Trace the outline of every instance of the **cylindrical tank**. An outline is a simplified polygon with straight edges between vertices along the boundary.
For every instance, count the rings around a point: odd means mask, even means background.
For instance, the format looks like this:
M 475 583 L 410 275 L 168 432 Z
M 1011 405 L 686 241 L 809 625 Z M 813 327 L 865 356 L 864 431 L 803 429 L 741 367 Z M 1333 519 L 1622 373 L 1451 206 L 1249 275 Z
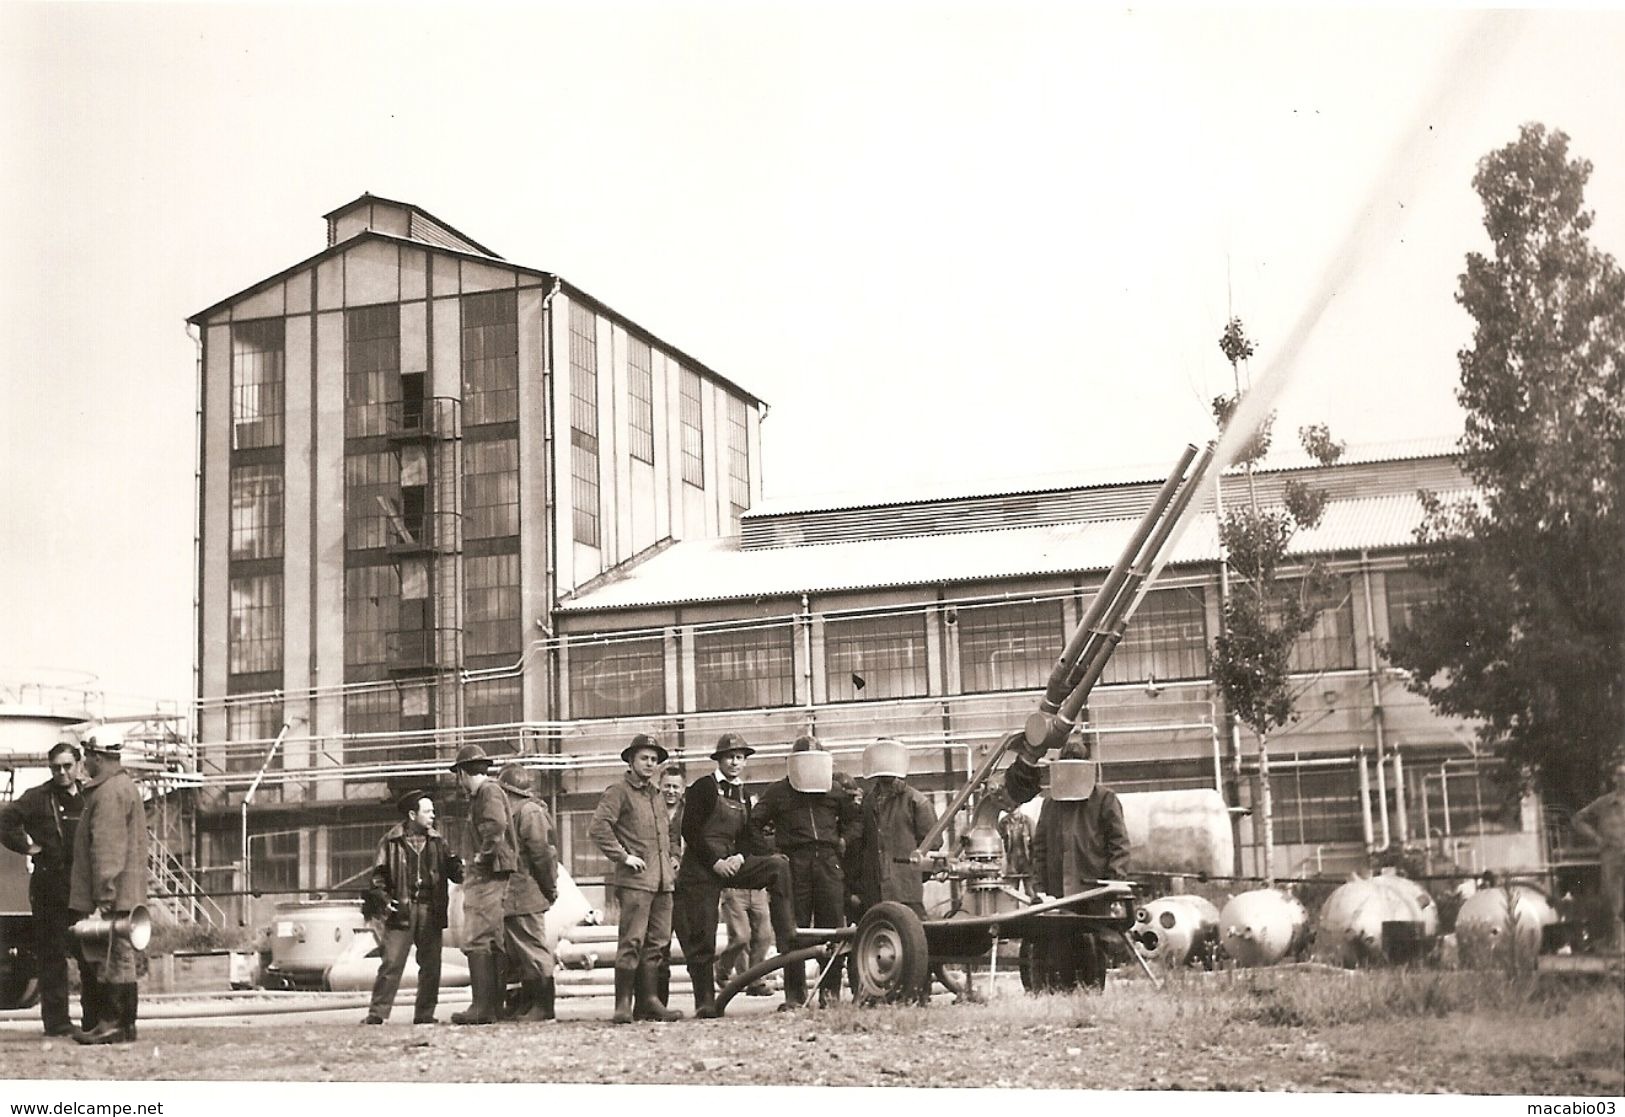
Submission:
M 1229 813 L 1221 794 L 1212 788 L 1168 791 L 1122 793 L 1120 797 L 1131 844 L 1130 872 L 1150 873 L 1227 875 L 1233 868 L 1233 840 Z
M 1439 910 L 1433 898 L 1422 885 L 1398 874 L 1385 871 L 1372 878 L 1377 886 L 1398 891 L 1412 902 L 1420 913 L 1422 939 L 1430 942 L 1438 937 L 1439 931 Z
M 1482 889 L 1464 901 L 1457 914 L 1455 931 L 1460 960 L 1467 966 L 1509 965 L 1515 961 L 1520 968 L 1534 968 L 1539 953 L 1544 926 L 1557 922 L 1557 914 L 1548 898 L 1536 888 L 1521 883 Z
M 324 900 L 320 901 L 288 901 L 277 904 L 271 930 L 271 960 L 266 976 L 271 984 L 282 983 L 308 987 L 319 987 L 332 963 L 346 952 L 358 930 L 369 937 L 359 900 Z
M 1349 967 L 1384 962 L 1384 925 L 1391 923 L 1412 924 L 1419 932 L 1423 923 L 1422 911 L 1412 896 L 1402 889 L 1368 878 L 1356 878 L 1345 883 L 1332 892 L 1321 907 L 1314 940 L 1314 956 L 1322 961 Z
M 1239 894 L 1226 903 L 1220 915 L 1221 942 L 1227 955 L 1238 965 L 1248 967 L 1272 965 L 1287 957 L 1301 954 L 1309 944 L 1310 934 L 1307 912 L 1295 896 L 1273 889 L 1260 889 Z
M 1135 925 L 1129 935 L 1144 958 L 1168 968 L 1183 966 L 1202 957 L 1217 945 L 1220 925 L 1220 910 L 1207 899 L 1194 895 L 1173 895 L 1152 900 L 1137 911 Z

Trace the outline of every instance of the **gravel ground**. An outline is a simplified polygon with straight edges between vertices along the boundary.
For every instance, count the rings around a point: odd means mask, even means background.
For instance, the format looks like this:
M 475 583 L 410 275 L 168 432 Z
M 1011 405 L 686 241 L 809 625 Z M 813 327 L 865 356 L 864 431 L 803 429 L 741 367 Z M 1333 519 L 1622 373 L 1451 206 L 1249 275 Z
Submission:
M 1597 1034 L 1595 1013 L 1581 1021 L 1485 1012 L 1318 1027 L 1237 1019 L 1234 1011 L 1158 993 L 1145 984 L 1125 983 L 1100 996 L 1025 997 L 1002 988 L 989 1005 L 955 1005 L 942 996 L 929 1008 L 838 1008 L 789 1014 L 765 1012 L 765 1004 L 739 1005 L 745 1014 L 715 1021 L 611 1027 L 602 1001 L 565 1006 L 574 1019 L 549 1026 L 506 1024 L 477 1028 L 356 1025 L 353 1011 L 319 1018 L 281 1017 L 273 1034 L 240 1019 L 198 1024 L 157 1021 L 136 1044 L 95 1048 L 43 1039 L 19 1023 L 0 1030 L 0 1066 L 16 1076 L 63 1079 L 511 1082 L 1080 1088 L 1084 1089 L 1233 1090 L 1618 1096 L 1625 1088 L 1625 1018 L 1613 1035 Z

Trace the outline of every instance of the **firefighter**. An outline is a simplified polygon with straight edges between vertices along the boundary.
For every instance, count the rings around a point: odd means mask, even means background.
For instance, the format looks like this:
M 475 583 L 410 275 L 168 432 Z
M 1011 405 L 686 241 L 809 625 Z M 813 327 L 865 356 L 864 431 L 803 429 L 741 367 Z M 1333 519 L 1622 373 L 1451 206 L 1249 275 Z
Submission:
M 506 795 L 488 773 L 492 762 L 480 745 L 465 745 L 459 751 L 451 768 L 460 790 L 467 796 L 475 852 L 465 866 L 464 891 L 464 952 L 468 960 L 473 997 L 469 1010 L 451 1014 L 453 1025 L 479 1025 L 495 1023 L 499 1018 L 503 989 L 498 970 L 498 956 L 504 937 L 504 904 L 509 878 L 519 866 L 519 857 L 511 836 L 512 823 Z
M 80 753 L 71 742 L 58 742 L 48 751 L 49 781 L 29 789 L 0 811 L 0 843 L 19 854 L 32 857 L 29 896 L 39 978 L 40 1006 L 45 1035 L 61 1037 L 74 1034 L 69 1014 L 68 957 L 74 958 L 80 977 L 80 1007 L 84 1031 L 94 1028 L 97 1018 L 98 985 L 93 968 L 87 965 L 77 939 L 68 932 L 74 920 L 68 905 L 75 834 L 85 806 L 84 783 L 78 776 Z
M 765 835 L 771 831 L 773 846 L 788 858 L 798 927 L 844 927 L 846 888 L 840 855 L 846 841 L 855 840 L 861 821 L 853 798 L 834 787 L 832 757 L 814 736 L 797 737 L 787 764 L 787 777 L 769 786 L 760 797 L 753 813 L 753 824 Z M 839 999 L 840 971 L 831 965 L 820 982 L 819 1004 Z
M 909 760 L 906 746 L 897 740 L 882 739 L 866 747 L 862 764 L 870 785 L 862 800 L 855 842 L 849 843 L 847 857 L 850 881 L 854 884 L 860 910 L 866 910 L 883 901 L 901 902 L 924 918 L 922 871 L 908 859 L 936 822 L 936 813 L 926 795 L 906 783 Z
M 725 887 L 766 888 L 769 894 L 770 914 L 780 954 L 793 949 L 796 930 L 788 860 L 784 855 L 766 852 L 751 823 L 751 806 L 745 794 L 742 778 L 747 758 L 755 752 L 738 733 L 724 733 L 711 756 L 718 768 L 693 782 L 685 793 L 683 815 L 684 856 L 678 873 L 675 907 L 677 931 L 694 989 L 696 1018 L 717 1017 L 715 975 L 715 941 L 721 893 Z M 791 965 L 784 972 L 785 1009 L 805 1004 L 805 973 L 801 966 Z
M 1033 887 L 1041 899 L 1074 895 L 1092 886 L 1098 880 L 1124 880 L 1131 846 L 1121 803 L 1116 794 L 1099 783 L 1097 766 L 1090 758 L 1090 749 L 1081 734 L 1067 740 L 1051 770 L 1051 792 L 1041 809 L 1032 840 Z M 1080 979 L 1088 986 L 1099 990 L 1106 984 L 1104 959 L 1094 934 L 1086 933 L 1069 942 L 1035 943 L 1035 960 L 1042 975 L 1066 988 Z
M 515 1004 L 514 1020 L 543 1023 L 555 1020 L 554 956 L 547 938 L 543 916 L 557 899 L 557 866 L 552 819 L 546 807 L 531 793 L 534 785 L 530 772 L 515 763 L 504 766 L 498 780 L 513 820 L 519 866 L 509 877 L 503 903 L 504 942 L 502 952 L 507 971 L 516 975 L 521 983 L 522 1001 Z M 506 976 L 499 983 L 499 999 L 506 990 Z

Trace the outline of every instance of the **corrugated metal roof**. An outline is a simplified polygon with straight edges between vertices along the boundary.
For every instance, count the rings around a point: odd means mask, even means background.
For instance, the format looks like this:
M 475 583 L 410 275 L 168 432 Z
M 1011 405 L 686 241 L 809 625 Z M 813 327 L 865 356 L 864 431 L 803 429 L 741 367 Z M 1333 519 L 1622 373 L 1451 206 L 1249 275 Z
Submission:
M 744 521 L 815 511 L 831 511 L 849 508 L 874 508 L 995 496 L 1035 494 L 1117 486 L 1159 485 L 1175 462 L 1171 457 L 1166 463 L 1138 463 L 1094 468 L 1087 471 L 1066 471 L 965 481 L 916 484 L 890 491 L 877 488 L 816 494 L 775 496 L 763 500 L 744 514 Z M 1350 446 L 1336 465 L 1351 465 L 1452 456 L 1457 450 L 1456 436 L 1428 438 Z M 1322 467 L 1294 444 L 1277 447 L 1257 468 L 1270 473 Z M 1240 473 L 1239 467 L 1233 467 L 1226 475 Z
M 1134 518 L 741 551 L 737 537 L 679 542 L 624 577 L 561 605 L 561 612 L 577 613 L 689 603 L 1104 571 L 1114 563 L 1134 530 Z M 1351 553 L 1411 546 L 1423 515 L 1419 498 L 1413 493 L 1330 501 L 1320 526 L 1294 539 L 1293 554 Z M 1211 512 L 1196 515 L 1169 555 L 1169 565 L 1215 564 L 1219 556 L 1216 522 Z

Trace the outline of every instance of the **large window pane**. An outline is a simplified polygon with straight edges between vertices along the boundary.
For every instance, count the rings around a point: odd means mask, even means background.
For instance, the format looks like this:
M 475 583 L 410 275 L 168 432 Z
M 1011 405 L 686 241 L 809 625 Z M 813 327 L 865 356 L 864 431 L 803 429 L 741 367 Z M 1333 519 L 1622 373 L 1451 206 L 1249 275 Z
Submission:
M 230 559 L 247 560 L 280 557 L 283 553 L 283 526 L 284 522 L 283 479 L 280 465 L 234 465 L 231 470 Z
M 629 422 L 629 450 L 631 457 L 652 464 L 654 460 L 654 436 L 652 362 L 651 348 L 648 343 L 634 337 L 628 341 L 629 392 L 631 407 Z
M 345 573 L 345 660 L 347 667 L 385 664 L 387 660 L 387 634 L 398 627 L 401 595 L 399 574 L 393 564 L 349 568 Z M 349 677 L 357 677 L 346 671 Z
M 664 646 L 660 636 L 634 639 L 587 641 L 572 640 L 569 647 L 569 675 L 570 717 L 606 717 L 657 714 L 663 711 L 665 700 Z
M 225 770 L 235 772 L 258 771 L 281 729 L 282 719 L 282 707 L 280 702 L 273 700 L 251 700 L 230 703 L 226 709 L 228 749 Z M 282 766 L 282 752 L 279 748 L 271 760 L 270 768 L 277 769 Z
M 497 725 L 517 723 L 522 719 L 522 690 L 520 677 L 509 677 L 471 682 L 464 686 L 465 723 L 469 725 Z M 497 751 L 489 741 L 483 744 L 489 753 Z
M 1042 688 L 1063 646 L 1065 636 L 1061 601 L 1001 603 L 997 605 L 962 607 L 957 612 L 957 628 L 960 655 L 962 691 L 969 693 Z
M 1137 683 L 1154 679 L 1163 681 L 1204 678 L 1209 674 L 1208 645 L 1204 596 L 1201 587 L 1150 591 L 1134 615 L 1121 642 L 1108 662 L 1101 680 L 1106 683 Z
M 469 441 L 465 446 L 464 509 L 465 539 L 481 539 L 517 535 L 519 506 L 518 443 L 515 439 L 504 438 L 490 441 Z
M 284 387 L 284 319 L 276 318 L 235 323 L 232 327 L 232 448 L 238 450 L 282 446 L 285 404 Z
M 1314 598 L 1314 603 L 1321 610 L 1312 628 L 1296 641 L 1289 657 L 1289 669 L 1296 673 L 1313 673 L 1354 667 L 1356 663 L 1352 600 L 1348 578 L 1333 579 L 1332 589 Z
M 520 608 L 519 577 L 519 557 L 516 553 L 486 556 L 472 556 L 465 560 L 465 603 L 464 654 L 474 656 L 519 652 L 520 645 L 519 622 Z
M 600 540 L 599 505 L 600 483 L 599 458 L 598 375 L 596 353 L 596 316 L 578 304 L 572 304 L 570 320 L 571 445 L 573 533 L 576 542 L 598 547 Z
M 348 454 L 345 459 L 345 545 L 347 550 L 382 549 L 395 535 L 389 512 L 400 513 L 402 500 L 398 456 L 390 451 Z
M 789 705 L 794 702 L 793 630 L 787 624 L 742 631 L 697 633 L 694 644 L 697 705 L 700 710 L 740 709 Z
M 463 419 L 465 426 L 516 421 L 518 416 L 518 351 L 517 306 L 515 291 L 505 290 L 463 296 L 462 304 Z
M 280 671 L 283 665 L 283 576 L 279 573 L 231 577 L 229 584 L 228 672 L 234 674 Z
M 701 380 L 697 373 L 683 368 L 680 377 L 680 415 L 682 448 L 682 474 L 683 482 L 704 489 L 704 460 L 703 415 Z
M 731 508 L 735 518 L 750 507 L 750 477 L 749 468 L 747 410 L 744 400 L 730 396 L 727 405 L 728 421 L 729 489 Z
M 1410 628 L 1417 611 L 1422 606 L 1436 601 L 1440 587 L 1436 579 L 1419 571 L 1403 570 L 1387 573 L 1385 577 L 1387 618 L 1390 639 Z
M 830 701 L 924 696 L 928 689 L 925 643 L 925 621 L 922 613 L 835 619 L 825 621 L 826 690 Z
M 1274 840 L 1283 843 L 1357 842 L 1364 839 L 1357 771 L 1352 765 L 1345 769 L 1276 769 L 1271 778 Z
M 399 323 L 399 306 L 394 303 L 348 309 L 346 314 L 345 357 L 346 437 L 372 436 L 385 434 L 388 405 L 401 399 Z

